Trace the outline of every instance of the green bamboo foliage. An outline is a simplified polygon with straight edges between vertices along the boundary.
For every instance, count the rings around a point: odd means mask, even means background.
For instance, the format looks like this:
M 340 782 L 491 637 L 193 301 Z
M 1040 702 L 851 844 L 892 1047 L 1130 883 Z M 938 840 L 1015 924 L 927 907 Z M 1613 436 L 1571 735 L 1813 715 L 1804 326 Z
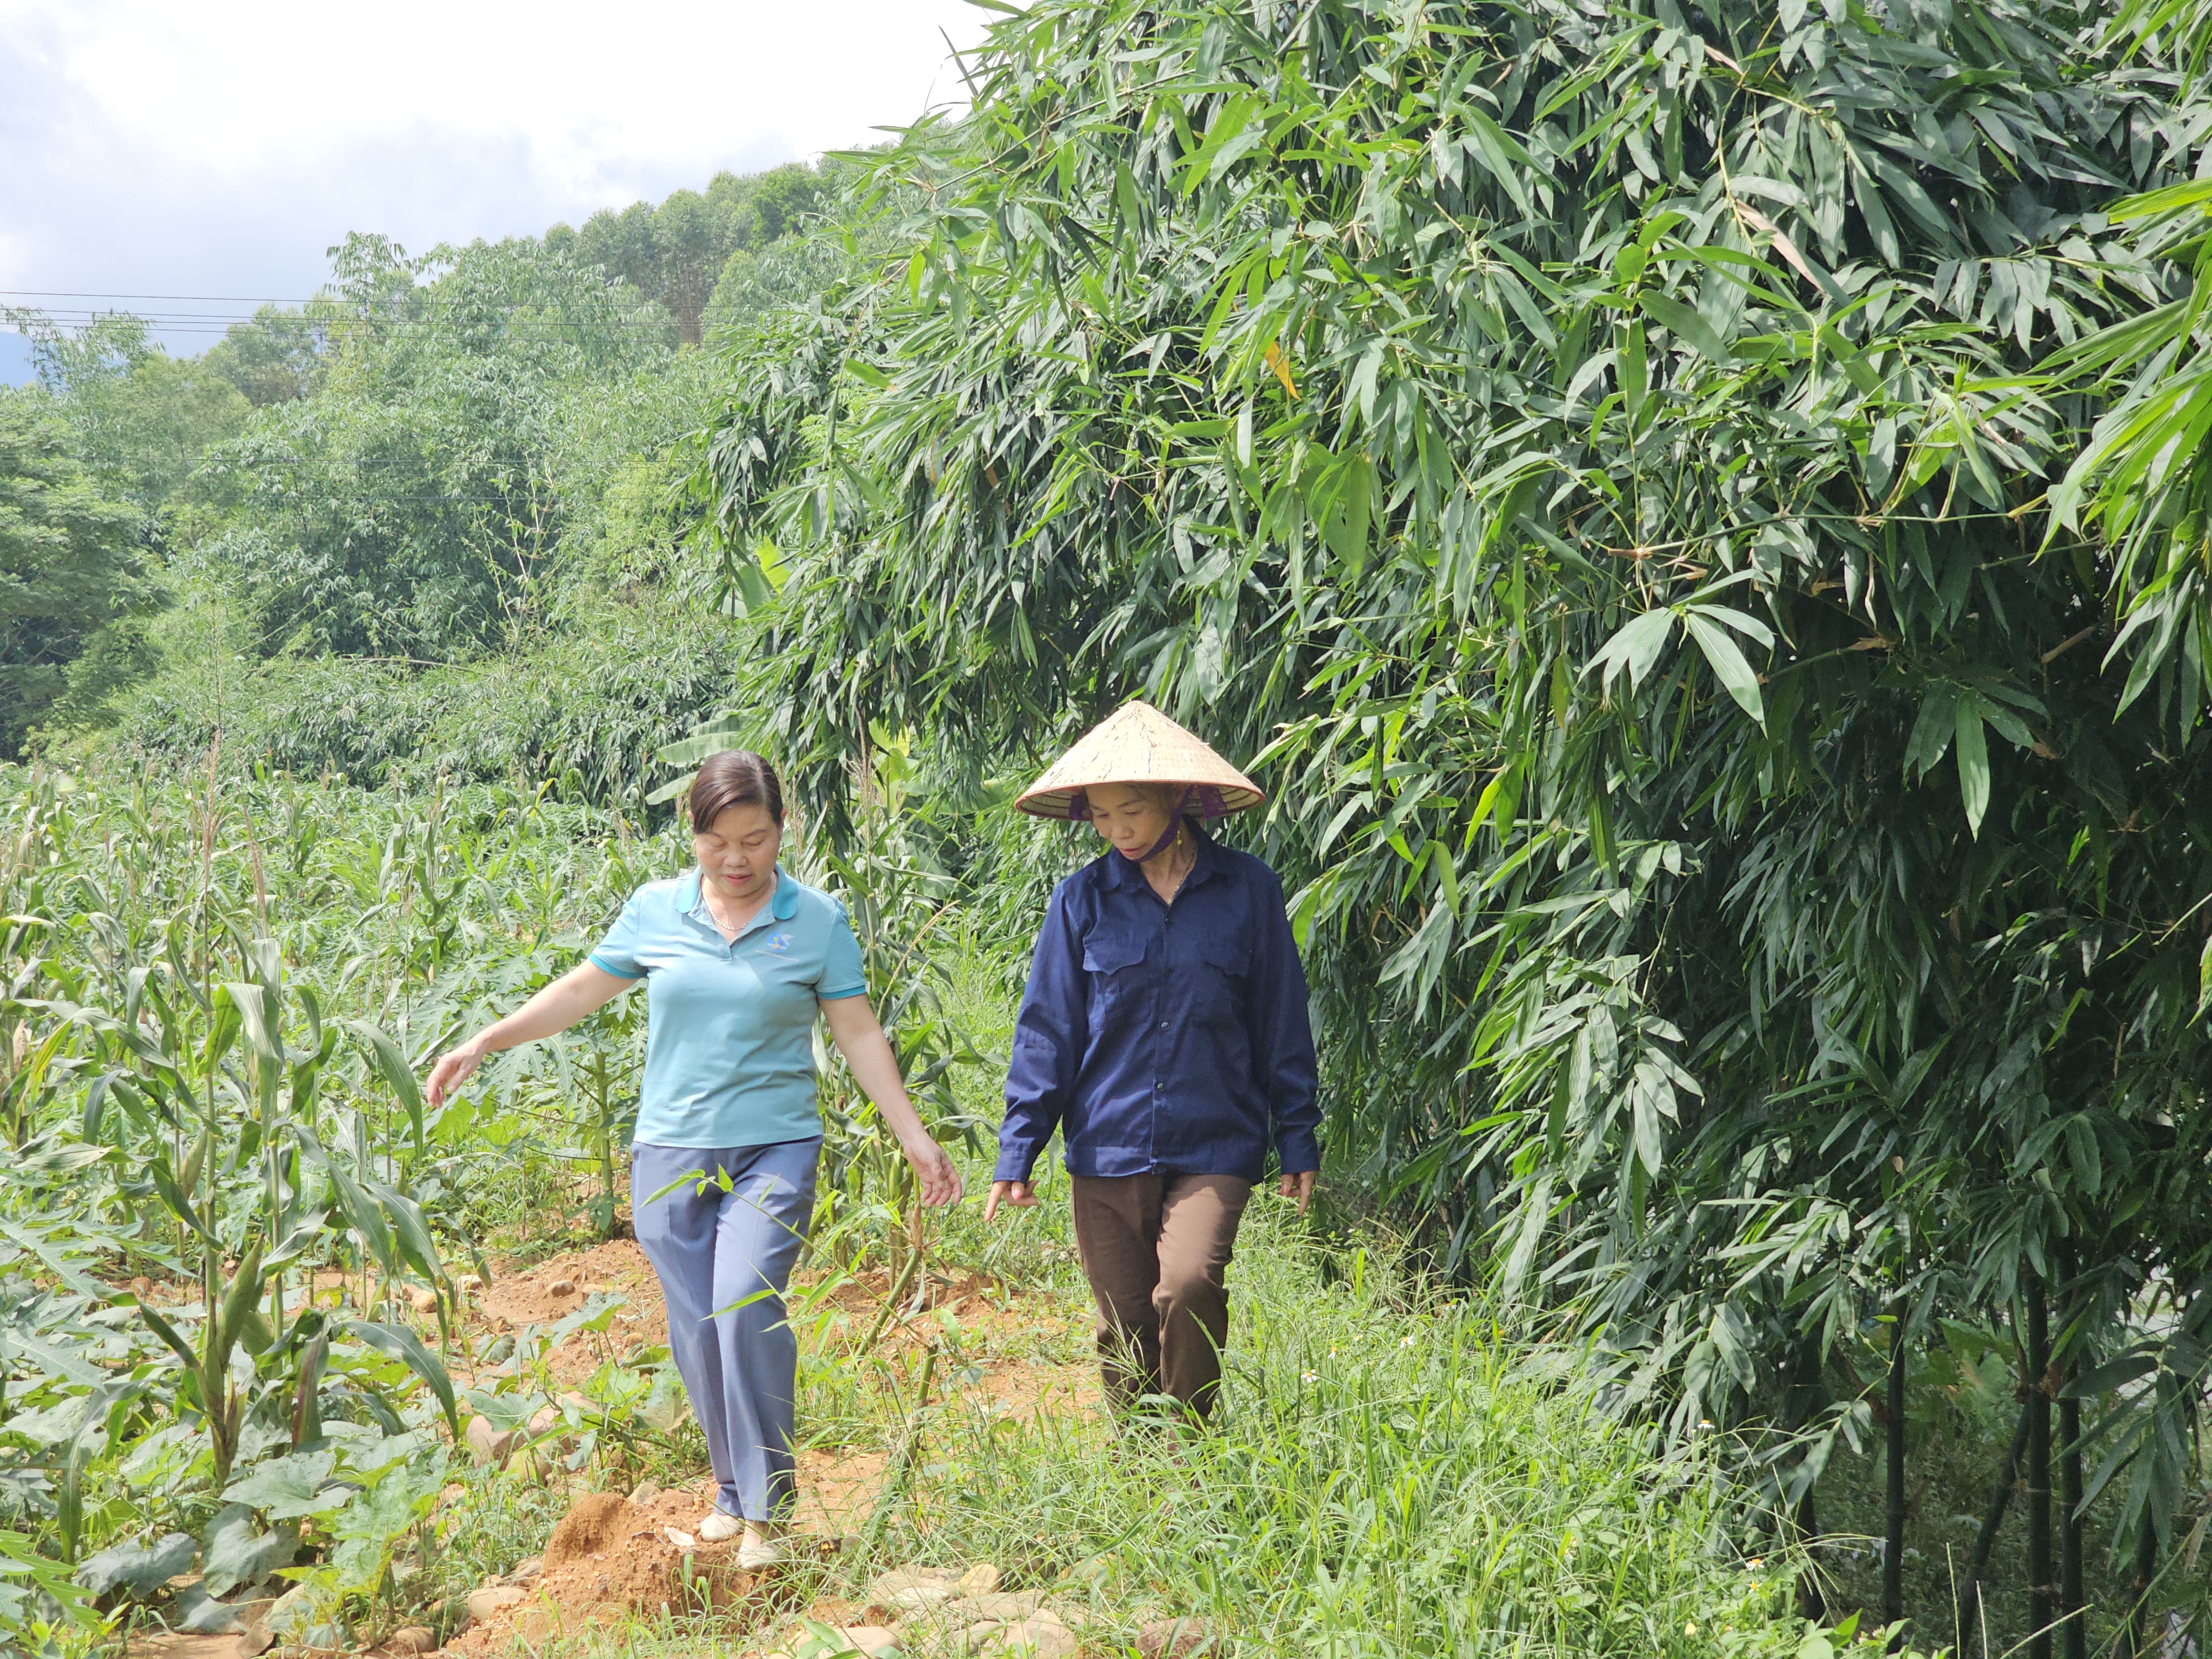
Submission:
M 1612 3 L 1594 8 L 1045 2 L 994 26 L 965 125 L 920 129 L 873 162 L 854 209 L 893 252 L 870 277 L 734 346 L 732 395 L 700 450 L 726 588 L 769 629 L 762 720 L 833 823 L 870 721 L 915 727 L 949 777 L 978 784 L 1022 769 L 1127 694 L 1145 693 L 1260 766 L 1276 792 L 1255 842 L 1289 876 L 1328 1038 L 1336 1159 L 1425 1228 L 1439 1257 L 1570 1317 L 1614 1374 L 1617 1401 L 1690 1437 L 1706 1422 L 1771 1427 L 1749 1463 L 1777 1517 L 1802 1515 L 1826 1458 L 1868 1431 L 1899 1338 L 1908 1361 L 1967 1328 L 2018 1358 L 2024 1285 L 2060 1298 L 2052 1356 L 2090 1426 L 2084 1504 L 2124 1483 L 2123 1551 L 2192 1522 L 2211 1304 L 2203 921 L 2212 784 L 2184 635 L 2114 608 L 2154 585 L 2121 520 L 2093 520 L 2056 486 L 2121 418 L 2078 372 L 2105 334 L 2189 292 L 2115 215 L 2199 172 L 2206 105 L 2182 67 L 2100 6 Z

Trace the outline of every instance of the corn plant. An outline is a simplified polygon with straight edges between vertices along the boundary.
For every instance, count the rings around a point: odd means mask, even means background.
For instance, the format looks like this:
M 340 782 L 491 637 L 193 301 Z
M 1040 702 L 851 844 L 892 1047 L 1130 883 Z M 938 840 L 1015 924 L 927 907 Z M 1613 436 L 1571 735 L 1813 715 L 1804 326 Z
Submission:
M 809 844 L 802 868 L 844 902 L 861 951 L 867 989 L 910 1095 L 933 1136 L 976 1145 L 984 1123 L 963 1107 L 952 1087 L 955 1070 L 986 1060 L 948 1013 L 946 955 L 955 945 L 960 915 L 954 880 L 931 860 L 915 821 L 921 800 L 908 734 L 878 731 L 847 833 Z M 826 1203 L 815 1249 L 852 1266 L 856 1238 L 872 1229 L 881 1239 L 893 1284 L 887 1315 L 923 1270 L 926 1211 L 917 1203 L 915 1174 L 895 1139 L 817 1029 L 816 1043 L 825 1133 L 821 1188 Z
M 0 1119 L 13 1151 L 0 1181 L 0 1524 L 33 1522 L 47 1559 L 68 1566 L 151 1510 L 185 1520 L 225 1498 L 277 1519 L 255 1494 L 282 1490 L 313 1515 L 350 1514 L 348 1491 L 384 1487 L 361 1471 L 333 1474 L 360 1433 L 458 1432 L 458 1400 L 440 1354 L 453 1334 L 454 1291 L 446 1265 L 521 1152 L 545 1142 L 496 1095 L 428 1114 L 413 1080 L 422 1057 L 452 1028 L 574 950 L 580 922 L 635 883 L 628 832 L 514 790 L 477 789 L 410 803 L 338 787 L 225 778 L 211 766 L 196 779 L 0 771 Z M 360 1550 L 332 1593 L 371 1617 L 391 1578 Z M 595 1092 L 611 1119 L 620 1109 L 628 1032 L 613 1026 Z

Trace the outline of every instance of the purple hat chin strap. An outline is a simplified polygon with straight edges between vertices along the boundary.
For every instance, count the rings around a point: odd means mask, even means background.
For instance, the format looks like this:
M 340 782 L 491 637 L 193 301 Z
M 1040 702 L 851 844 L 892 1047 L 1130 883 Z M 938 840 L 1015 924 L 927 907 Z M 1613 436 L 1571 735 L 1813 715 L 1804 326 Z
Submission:
M 1184 827 L 1182 817 L 1176 815 L 1164 835 L 1148 851 L 1136 858 L 1134 861 L 1141 864 L 1158 856 L 1175 845 L 1181 836 Z
M 1226 816 L 1227 808 L 1218 788 L 1212 785 L 1188 785 L 1184 798 L 1172 815 L 1169 826 L 1153 847 L 1131 861 L 1142 864 L 1168 850 L 1181 836 L 1186 818 L 1192 816 L 1210 819 Z M 1077 789 L 1070 794 L 1067 813 L 1069 820 L 1080 823 L 1091 816 L 1085 790 Z

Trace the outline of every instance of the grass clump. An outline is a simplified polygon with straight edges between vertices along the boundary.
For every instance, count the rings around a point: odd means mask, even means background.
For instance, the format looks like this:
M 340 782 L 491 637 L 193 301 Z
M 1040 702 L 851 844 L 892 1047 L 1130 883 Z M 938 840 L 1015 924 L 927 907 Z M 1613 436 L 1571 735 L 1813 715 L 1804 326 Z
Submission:
M 1605 1413 L 1567 1354 L 1520 1342 L 1480 1307 L 1437 1296 L 1371 1246 L 1335 1276 L 1285 1206 L 1255 1203 L 1232 1277 L 1236 1303 L 1223 1412 L 1213 1432 L 1114 1424 L 1092 1413 L 1010 1413 L 956 1389 L 921 1413 L 923 1437 L 911 1490 L 854 1571 L 854 1582 L 894 1563 L 996 1563 L 1012 1585 L 1044 1589 L 1099 1642 L 1128 1641 L 1151 1620 L 1196 1615 L 1230 1633 L 1240 1653 L 1328 1656 L 1798 1654 L 1808 1633 L 1789 1608 L 1797 1561 L 1762 1558 L 1733 1531 L 1738 1516 L 1716 1462 L 1657 1456 L 1650 1437 Z M 912 1393 L 877 1395 L 887 1414 L 912 1410 Z

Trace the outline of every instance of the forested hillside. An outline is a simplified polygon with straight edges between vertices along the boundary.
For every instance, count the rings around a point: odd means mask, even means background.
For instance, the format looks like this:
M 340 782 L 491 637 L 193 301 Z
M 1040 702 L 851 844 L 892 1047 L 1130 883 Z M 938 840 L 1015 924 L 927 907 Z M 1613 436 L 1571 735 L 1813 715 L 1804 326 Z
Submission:
M 1574 1371 L 1569 1393 L 1652 1471 L 1649 1506 L 1557 1524 L 1642 1538 L 1693 1485 L 1703 1559 L 1776 1558 L 1797 1616 L 1908 1625 L 1918 1646 L 2180 1656 L 2212 1638 L 2205 1417 L 2212 1373 L 2212 94 L 2196 13 L 2124 0 L 1397 4 L 1381 0 L 1036 0 L 963 61 L 975 107 L 865 155 L 711 184 L 525 240 L 410 253 L 356 234 L 303 311 L 266 310 L 198 359 L 167 356 L 130 317 L 39 339 L 40 386 L 0 399 L 0 763 L 108 780 L 78 831 L 56 795 L 22 793 L 21 822 L 104 872 L 119 767 L 248 787 L 312 905 L 309 781 L 393 824 L 384 864 L 349 841 L 352 885 L 442 943 L 377 941 L 382 1016 L 489 997 L 455 943 L 503 927 L 416 809 L 471 784 L 472 845 L 552 872 L 527 802 L 558 796 L 625 878 L 671 851 L 667 785 L 709 749 L 743 738 L 787 769 L 815 866 L 882 923 L 882 986 L 904 986 L 933 1078 L 981 1061 L 934 998 L 1014 986 L 1047 890 L 1089 843 L 1004 810 L 1014 789 L 1092 721 L 1143 695 L 1247 765 L 1273 799 L 1224 832 L 1282 872 L 1310 978 L 1326 1079 L 1325 1282 L 1358 1284 L 1373 1241 L 1410 1253 L 1420 1295 L 1475 1297 L 1494 1336 Z M 1358 1557 L 1372 1509 L 1329 1519 L 1267 1641 L 1389 1626 L 1390 1644 L 1470 1592 L 1437 1551 Z M 38 927 L 79 930 L 0 1014 L 40 1038 L 101 968 L 95 905 L 40 896 Z M 1638 1626 L 1601 1595 L 1547 1628 L 1547 1651 L 1733 1651 L 1711 1628 Z M 93 1145 L 94 1036 L 58 1035 L 39 1073 L 45 1149 Z M 1329 1419 L 1382 1468 L 1427 1431 L 1368 1401 Z M 889 1273 L 907 1212 L 852 1195 Z M 262 881 L 258 829 L 228 875 L 234 929 Z M 445 883 L 471 896 L 450 923 L 412 920 Z M 1466 1650 L 1509 1651 L 1522 1603 Z M 585 1120 L 614 1133 L 606 1070 Z M 1270 1348 L 1268 1379 L 1316 1377 Z
M 731 693 L 733 657 L 710 598 L 677 555 L 698 517 L 676 496 L 675 444 L 703 420 L 720 371 L 696 343 L 824 286 L 846 262 L 843 241 L 812 229 L 826 174 L 793 167 L 713 184 L 526 239 L 410 254 L 382 237 L 357 234 L 333 250 L 331 283 L 302 309 L 265 307 L 199 357 L 174 357 L 152 343 L 145 320 L 121 313 L 73 332 L 13 313 L 34 341 L 40 384 L 6 398 L 7 476 L 31 517 L 70 517 L 69 547 L 15 555 L 37 596 L 1 610 L 0 669 L 19 687 L 0 734 L 9 753 L 93 732 L 179 760 L 202 755 L 219 731 L 237 755 L 298 772 L 550 779 L 596 799 L 635 799 L 651 747 Z

